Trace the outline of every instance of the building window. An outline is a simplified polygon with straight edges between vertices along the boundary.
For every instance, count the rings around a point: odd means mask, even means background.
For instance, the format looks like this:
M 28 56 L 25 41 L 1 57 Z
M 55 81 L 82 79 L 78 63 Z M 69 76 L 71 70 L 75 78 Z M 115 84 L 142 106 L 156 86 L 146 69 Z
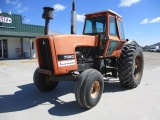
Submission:
M 8 58 L 8 44 L 6 39 L 2 39 L 4 40 L 0 40 L 0 59 L 3 58 L 1 59 L 5 58 Z
M 32 49 L 34 49 L 34 42 L 32 42 Z

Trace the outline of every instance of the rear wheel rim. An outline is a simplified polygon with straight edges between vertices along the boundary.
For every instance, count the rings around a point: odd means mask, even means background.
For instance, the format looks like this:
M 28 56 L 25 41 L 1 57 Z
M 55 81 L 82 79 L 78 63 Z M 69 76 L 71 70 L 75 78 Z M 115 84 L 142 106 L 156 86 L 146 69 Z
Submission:
M 92 85 L 90 90 L 90 94 L 93 99 L 97 97 L 100 91 L 100 83 L 98 81 L 94 81 Z
M 136 80 L 138 80 L 140 76 L 142 68 L 142 60 L 140 56 L 138 56 L 140 55 L 136 56 L 135 60 L 134 69 L 134 76 Z

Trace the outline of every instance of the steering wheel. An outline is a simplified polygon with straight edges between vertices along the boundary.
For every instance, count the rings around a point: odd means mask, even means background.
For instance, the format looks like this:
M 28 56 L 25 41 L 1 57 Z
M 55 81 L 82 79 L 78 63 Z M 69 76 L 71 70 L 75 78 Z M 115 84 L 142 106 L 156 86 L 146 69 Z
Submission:
M 97 28 L 97 32 L 103 32 L 103 29 L 101 28 Z

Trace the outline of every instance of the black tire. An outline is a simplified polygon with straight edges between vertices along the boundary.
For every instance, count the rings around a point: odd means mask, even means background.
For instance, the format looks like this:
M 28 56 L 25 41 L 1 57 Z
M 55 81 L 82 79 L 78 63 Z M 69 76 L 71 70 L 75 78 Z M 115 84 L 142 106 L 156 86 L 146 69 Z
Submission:
M 82 107 L 90 109 L 91 108 L 95 106 L 96 106 L 100 99 L 103 92 L 104 86 L 104 82 L 102 76 L 102 74 L 96 70 L 94 69 L 89 69 L 82 72 L 82 73 L 77 81 L 75 89 L 75 96 L 77 101 L 80 105 Z
M 43 74 L 38 72 L 38 68 L 37 68 L 34 73 L 33 79 L 34 83 L 37 87 L 38 89 L 44 92 L 52 90 L 55 88 L 56 88 L 57 84 L 58 86 L 59 81 L 53 81 L 49 75 Z
M 123 49 L 120 57 L 118 61 L 118 75 L 121 85 L 125 87 L 132 88 L 136 87 L 140 84 L 143 72 L 144 62 L 144 60 L 142 50 L 137 44 L 126 44 Z

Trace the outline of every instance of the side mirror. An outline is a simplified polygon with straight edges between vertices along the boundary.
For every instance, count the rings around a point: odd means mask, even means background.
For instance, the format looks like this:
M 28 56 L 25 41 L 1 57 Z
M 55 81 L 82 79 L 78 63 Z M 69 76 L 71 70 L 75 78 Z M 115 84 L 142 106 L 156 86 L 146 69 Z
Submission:
M 101 39 L 104 40 L 108 40 L 109 38 L 109 37 L 105 35 L 107 34 L 101 34 Z
M 110 37 L 105 35 L 107 34 L 102 34 L 100 38 L 100 46 L 105 47 L 106 43 L 106 42 L 109 38 Z
M 106 34 L 104 39 L 107 40 L 109 39 L 109 36 L 106 36 Z
M 106 42 L 109 38 L 110 37 L 105 35 L 107 34 L 104 33 L 103 34 L 99 34 L 99 42 L 98 51 L 97 55 L 100 56 L 102 56 L 104 52 L 104 50 L 106 46 Z
M 126 42 L 130 41 L 128 40 L 130 39 L 126 39 Z

